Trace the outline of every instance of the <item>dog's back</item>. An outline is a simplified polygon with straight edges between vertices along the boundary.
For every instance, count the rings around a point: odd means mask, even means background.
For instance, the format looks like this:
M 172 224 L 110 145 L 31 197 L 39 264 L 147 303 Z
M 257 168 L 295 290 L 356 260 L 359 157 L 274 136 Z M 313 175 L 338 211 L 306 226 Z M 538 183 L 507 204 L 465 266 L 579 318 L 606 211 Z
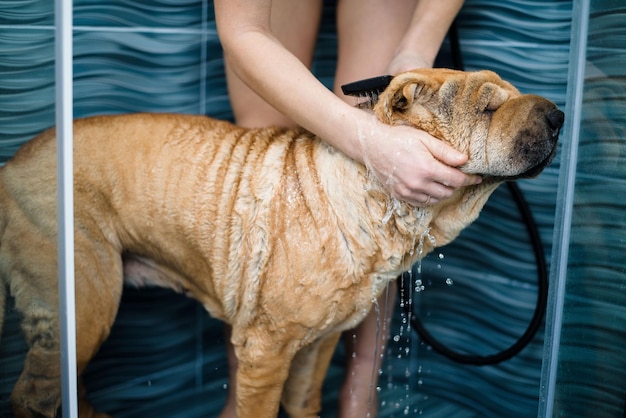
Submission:
M 78 371 L 79 375 L 108 334 L 118 308 L 123 282 L 122 253 L 131 254 L 131 259 L 154 270 L 145 276 L 147 283 L 169 286 L 199 300 L 211 314 L 235 324 L 234 339 L 247 338 L 239 330 L 257 327 L 256 308 L 262 304 L 260 290 L 265 285 L 272 287 L 264 297 L 288 299 L 263 308 L 282 311 L 271 314 L 287 324 L 300 315 L 301 326 L 317 327 L 340 315 L 311 307 L 304 309 L 297 292 L 313 293 L 338 300 L 333 304 L 361 315 L 365 308 L 339 304 L 341 294 L 323 286 L 348 280 L 343 289 L 358 292 L 351 273 L 337 258 L 346 238 L 332 225 L 332 210 L 316 170 L 317 152 L 333 154 L 308 133 L 278 129 L 243 130 L 228 123 L 198 116 L 137 114 L 77 120 L 74 126 L 74 152 L 75 252 Z M 32 412 L 53 417 L 60 401 L 57 291 L 56 146 L 54 130 L 48 130 L 21 148 L 0 172 L 0 274 L 10 282 L 18 310 L 24 317 L 22 325 L 30 349 L 22 374 L 12 394 L 12 403 L 18 406 L 16 416 L 31 416 Z M 317 278 L 306 287 L 290 280 L 285 287 L 264 281 L 268 275 L 274 278 L 303 277 L 310 274 Z M 304 335 L 286 333 L 284 337 L 305 344 Z M 320 265 L 312 254 L 326 253 L 326 262 Z M 89 416 L 90 406 L 81 407 L 81 416 Z M 0 304 L 4 304 L 6 293 L 4 285 L 0 294 Z M 369 304 L 372 296 L 359 296 Z M 362 194 L 363 187 L 351 185 Z

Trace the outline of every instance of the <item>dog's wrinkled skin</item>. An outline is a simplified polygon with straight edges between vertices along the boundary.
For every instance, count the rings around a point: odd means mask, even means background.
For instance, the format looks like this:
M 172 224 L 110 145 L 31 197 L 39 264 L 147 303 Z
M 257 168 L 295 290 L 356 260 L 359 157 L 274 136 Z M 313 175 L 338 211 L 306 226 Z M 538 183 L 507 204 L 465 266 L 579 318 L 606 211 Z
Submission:
M 447 142 L 471 157 L 461 170 L 484 176 L 483 184 L 458 189 L 450 199 L 422 210 L 391 200 L 386 190 L 368 178 L 367 169 L 304 131 L 271 129 L 244 130 L 228 123 L 197 116 L 144 114 L 87 118 L 75 121 L 75 250 L 78 375 L 108 336 L 118 308 L 124 280 L 132 284 L 166 286 L 195 298 L 214 316 L 232 324 L 232 339 L 239 362 L 237 381 L 237 408 L 239 417 L 276 417 L 280 399 L 292 417 L 316 416 L 320 406 L 320 387 L 339 333 L 356 325 L 367 314 L 378 294 L 411 262 L 455 238 L 476 217 L 489 196 L 502 180 L 537 175 L 553 158 L 563 115 L 554 104 L 538 96 L 524 95 L 490 71 L 467 73 L 444 70 L 418 70 L 396 76 L 374 105 L 373 111 L 384 123 L 413 125 Z M 0 172 L 0 271 L 23 316 L 23 329 L 29 349 L 23 370 L 11 397 L 16 417 L 54 416 L 60 402 L 59 341 L 57 306 L 55 131 L 50 129 L 22 147 Z M 79 405 L 80 417 L 101 416 L 83 398 Z M 5 288 L 0 285 L 0 312 L 4 311 Z M 420 245 L 421 253 L 410 257 Z

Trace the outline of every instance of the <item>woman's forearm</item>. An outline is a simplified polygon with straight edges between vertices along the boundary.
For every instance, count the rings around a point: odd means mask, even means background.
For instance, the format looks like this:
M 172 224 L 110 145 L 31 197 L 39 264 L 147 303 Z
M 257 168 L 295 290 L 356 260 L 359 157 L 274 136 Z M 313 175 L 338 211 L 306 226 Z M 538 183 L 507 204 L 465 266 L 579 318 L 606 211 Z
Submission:
M 432 67 L 441 45 L 447 33 L 450 26 L 463 5 L 463 0 L 419 0 L 413 15 L 410 26 L 395 51 L 395 57 L 389 67 L 389 71 L 394 74 L 407 70 L 420 67 Z
M 225 0 L 232 3 L 223 6 L 223 10 L 218 8 L 220 1 L 216 1 L 216 18 L 225 56 L 240 79 L 279 111 L 290 117 L 299 125 L 311 131 L 353 158 L 363 162 L 357 138 L 356 126 L 369 116 L 345 103 L 324 86 L 295 56 L 288 51 L 273 37 L 264 17 L 260 15 L 253 20 L 249 18 L 245 20 L 229 17 L 228 13 L 234 8 L 237 1 Z M 251 2 L 246 4 L 249 13 Z

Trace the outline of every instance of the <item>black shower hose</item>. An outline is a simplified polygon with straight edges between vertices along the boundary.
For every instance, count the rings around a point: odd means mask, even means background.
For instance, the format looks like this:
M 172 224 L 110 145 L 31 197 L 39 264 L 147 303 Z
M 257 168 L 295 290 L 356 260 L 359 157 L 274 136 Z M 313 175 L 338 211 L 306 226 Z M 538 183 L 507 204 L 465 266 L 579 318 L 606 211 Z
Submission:
M 456 352 L 435 339 L 425 327 L 417 315 L 412 310 L 412 300 L 404 300 L 403 306 L 412 326 L 424 342 L 430 346 L 437 352 L 458 363 L 481 366 L 497 364 L 513 357 L 523 350 L 532 340 L 542 324 L 547 305 L 548 283 L 548 275 L 544 252 L 538 228 L 529 206 L 517 184 L 513 182 L 506 182 L 507 187 L 520 212 L 527 231 L 533 249 L 536 265 L 538 285 L 536 305 L 531 321 L 522 336 L 508 348 L 491 355 L 482 355 L 464 354 Z M 454 22 L 448 34 L 454 67 L 460 70 L 464 69 L 456 25 Z M 401 292 L 401 298 L 409 298 L 410 292 Z M 403 275 L 401 280 L 407 280 L 409 275 Z

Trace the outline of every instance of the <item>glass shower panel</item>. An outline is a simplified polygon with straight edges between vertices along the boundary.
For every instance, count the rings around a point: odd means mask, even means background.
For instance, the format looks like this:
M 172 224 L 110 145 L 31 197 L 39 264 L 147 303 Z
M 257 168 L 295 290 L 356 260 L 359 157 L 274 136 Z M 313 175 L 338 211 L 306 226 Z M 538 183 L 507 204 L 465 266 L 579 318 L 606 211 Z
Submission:
M 626 135 L 626 6 L 623 1 L 594 1 L 589 3 L 584 81 L 580 106 L 580 120 L 573 121 L 579 132 L 578 147 L 571 213 L 571 224 L 566 275 L 564 290 L 560 344 L 556 360 L 556 376 L 552 416 L 577 417 L 625 417 L 626 383 L 626 267 Z

